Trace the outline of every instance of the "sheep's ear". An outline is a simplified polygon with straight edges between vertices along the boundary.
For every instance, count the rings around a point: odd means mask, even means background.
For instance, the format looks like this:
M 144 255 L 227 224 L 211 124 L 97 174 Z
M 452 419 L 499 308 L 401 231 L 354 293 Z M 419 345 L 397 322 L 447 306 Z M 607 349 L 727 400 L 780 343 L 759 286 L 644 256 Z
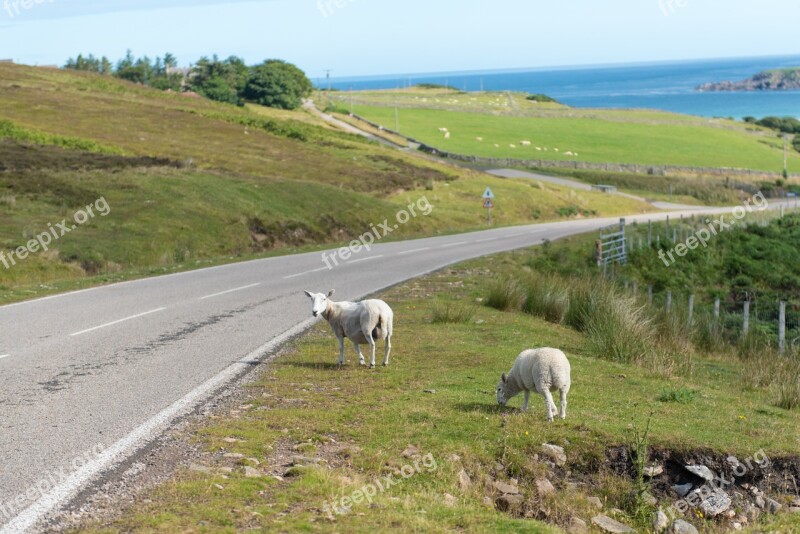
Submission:
M 312 293 L 308 291 L 304 291 L 304 292 L 309 298 L 313 298 L 313 294 Z
M 331 289 L 327 295 L 328 298 L 332 297 L 334 295 L 335 291 L 334 289 Z
M 501 378 L 503 383 L 506 383 L 507 381 L 507 377 L 505 373 L 502 373 Z

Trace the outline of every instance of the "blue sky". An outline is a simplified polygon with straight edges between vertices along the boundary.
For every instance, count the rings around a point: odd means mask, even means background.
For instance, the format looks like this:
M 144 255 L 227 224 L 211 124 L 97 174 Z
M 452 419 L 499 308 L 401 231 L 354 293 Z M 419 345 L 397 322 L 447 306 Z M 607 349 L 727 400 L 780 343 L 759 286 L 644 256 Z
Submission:
M 168 51 L 176 55 L 182 65 L 188 65 L 204 55 L 239 55 L 252 64 L 267 58 L 281 58 L 296 63 L 313 78 L 323 77 L 330 68 L 334 77 L 349 76 L 658 61 L 662 60 L 800 54 L 795 24 L 800 18 L 800 3 L 796 0 L 576 0 L 545 2 L 534 0 L 257 0 L 230 2 L 207 0 L 0 0 L 0 57 L 31 64 L 63 64 L 67 58 L 82 53 L 105 55 L 115 61 L 131 48 L 135 55 L 156 56 Z

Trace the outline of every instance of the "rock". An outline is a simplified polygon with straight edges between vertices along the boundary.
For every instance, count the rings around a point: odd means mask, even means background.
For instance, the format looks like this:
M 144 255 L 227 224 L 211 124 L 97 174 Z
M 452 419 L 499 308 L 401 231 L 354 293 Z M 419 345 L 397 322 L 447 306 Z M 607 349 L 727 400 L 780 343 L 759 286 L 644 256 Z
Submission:
M 740 470 L 740 468 L 742 465 L 739 461 L 735 456 L 730 456 L 726 458 L 726 461 L 732 470 L 736 471 Z
M 791 513 L 800 513 L 800 507 L 796 506 L 792 506 L 787 510 Z
M 317 465 L 323 461 L 319 458 L 308 457 L 302 456 L 292 456 L 292 465 L 296 466 L 300 466 Z
M 261 463 L 258 459 L 254 458 L 246 458 L 246 462 L 247 461 L 256 466 L 259 466 Z
M 542 444 L 542 453 L 555 463 L 558 466 L 562 466 L 566 463 L 567 459 L 565 452 L 563 448 L 559 446 L 551 444 Z
M 763 496 L 761 495 L 756 495 L 755 499 L 754 500 L 756 505 L 759 509 L 764 510 L 766 507 L 766 502 Z
M 493 508 L 494 506 L 494 504 L 491 498 L 487 496 L 485 496 L 482 502 L 485 507 L 489 508 Z
M 692 489 L 693 485 L 692 483 L 688 483 L 680 485 L 673 485 L 672 488 L 678 495 L 678 496 L 682 498 L 689 494 Z
M 224 490 L 224 486 L 221 485 L 217 483 L 213 484 L 213 487 L 219 490 Z
M 227 437 L 222 440 L 222 441 L 226 443 L 231 444 L 242 442 L 244 441 L 231 437 Z
M 451 454 L 448 458 L 449 461 L 453 463 L 455 463 L 461 461 L 461 457 L 457 454 Z
M 742 530 L 743 527 L 741 523 L 735 521 L 731 523 L 731 527 L 735 530 L 737 531 Z
M 408 447 L 402 452 L 401 456 L 405 458 L 412 458 L 419 455 L 419 450 L 416 446 L 412 445 L 408 445 Z
M 678 519 L 672 523 L 668 532 L 671 534 L 699 534 L 697 530 L 693 525 L 682 519 Z
M 464 491 L 468 490 L 472 485 L 471 479 L 463 468 L 458 475 L 458 485 L 461 490 Z
M 653 478 L 663 473 L 665 469 L 660 465 L 653 466 L 649 466 L 644 468 L 643 472 L 644 476 L 649 478 Z
M 701 478 L 709 482 L 714 480 L 715 476 L 713 472 L 707 467 L 702 465 L 688 465 L 683 467 L 688 471 Z
M 568 534 L 589 534 L 588 524 L 583 520 L 577 517 L 573 516 L 571 518 L 566 530 L 567 530 Z
M 436 390 L 434 389 L 426 389 L 422 392 L 429 394 L 435 394 L 436 392 Z
M 781 509 L 782 505 L 775 500 L 767 497 L 766 502 L 766 509 L 769 513 L 773 514 L 777 514 Z
M 244 454 L 238 453 L 227 453 L 223 455 L 223 458 L 230 459 L 244 459 Z
M 288 478 L 300 476 L 307 471 L 307 467 L 298 465 L 289 468 L 282 476 Z
M 517 494 L 505 494 L 496 499 L 496 504 L 497 508 L 501 511 L 506 512 L 522 504 L 524 499 L 521 495 Z
M 604 515 L 598 515 L 592 518 L 592 523 L 604 532 L 615 534 L 632 533 L 636 531 L 626 525 Z
M 655 496 L 648 492 L 645 492 L 642 496 L 642 501 L 651 506 L 655 506 L 659 503 Z
M 586 499 L 588 503 L 598 510 L 602 510 L 603 506 L 603 505 L 602 501 L 597 497 L 595 496 L 591 496 Z
M 191 471 L 199 472 L 209 474 L 207 473 L 211 473 L 211 468 L 198 464 L 190 464 L 189 469 Z
M 742 507 L 745 515 L 749 523 L 753 523 L 757 522 L 761 514 L 760 509 L 748 502 L 745 502 Z
M 457 499 L 453 495 L 446 493 L 444 496 L 444 504 L 449 507 L 455 507 L 457 504 Z
M 244 474 L 246 478 L 260 478 L 262 475 L 259 471 L 254 468 L 250 466 L 245 466 L 244 469 Z
M 554 494 L 556 490 L 552 483 L 546 478 L 535 479 L 535 484 L 537 491 L 540 496 L 544 496 Z
M 800 507 L 800 497 L 794 497 L 791 502 L 790 506 L 795 507 Z
M 519 487 L 497 480 L 492 483 L 496 490 L 502 494 L 506 494 L 513 495 L 519 494 Z
M 707 485 L 690 493 L 687 498 L 687 501 L 692 504 L 699 502 L 698 508 L 707 516 L 714 517 L 728 510 L 732 503 L 730 497 L 723 491 L 716 488 L 710 489 Z
M 669 520 L 666 514 L 663 511 L 659 510 L 654 514 L 653 525 L 654 530 L 656 533 L 660 533 L 667 529 L 669 525 Z

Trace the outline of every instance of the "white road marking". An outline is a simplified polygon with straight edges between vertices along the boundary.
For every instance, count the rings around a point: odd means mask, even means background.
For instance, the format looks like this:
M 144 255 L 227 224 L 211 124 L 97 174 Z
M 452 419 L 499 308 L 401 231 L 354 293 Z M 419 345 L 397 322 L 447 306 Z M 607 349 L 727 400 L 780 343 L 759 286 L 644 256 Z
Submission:
M 225 291 L 209 295 L 199 298 L 199 300 L 204 300 L 223 295 L 255 287 L 261 285 L 261 283 L 255 283 L 250 285 L 232 289 Z
M 78 336 L 100 329 L 118 324 L 127 321 L 162 311 L 167 308 L 164 307 L 152 310 L 135 315 L 94 327 L 70 334 L 70 336 Z
M 308 274 L 309 274 L 313 271 L 305 271 L 307 272 L 303 272 L 292 275 L 286 276 L 282 278 L 285 280 L 286 280 L 302 276 Z
M 493 237 L 491 238 L 483 239 L 475 241 L 475 243 L 480 243 L 492 241 L 499 239 L 497 237 Z
M 10 356 L 9 354 L 4 354 L 6 355 L 0 355 L 0 359 L 6 358 Z
M 447 248 L 455 246 L 463 245 L 469 243 L 466 241 L 462 241 L 460 242 L 452 243 L 441 245 L 440 249 L 441 248 Z
M 361 262 L 368 261 L 376 259 L 381 258 L 384 256 L 382 255 L 377 255 L 364 258 L 349 261 L 348 264 L 358 263 Z
M 209 397 L 236 377 L 253 368 L 252 360 L 262 360 L 277 347 L 292 337 L 301 333 L 318 321 L 310 318 L 271 340 L 196 388 L 182 398 L 166 408 L 85 464 L 10 521 L 0 527 L 0 534 L 15 534 L 29 530 L 51 511 L 67 501 L 96 476 L 113 467 L 133 452 L 141 448 L 170 427 L 175 418 L 187 414 L 201 401 Z
M 426 247 L 422 248 L 416 249 L 400 252 L 396 255 L 403 255 L 410 254 L 423 251 L 430 250 L 431 247 Z

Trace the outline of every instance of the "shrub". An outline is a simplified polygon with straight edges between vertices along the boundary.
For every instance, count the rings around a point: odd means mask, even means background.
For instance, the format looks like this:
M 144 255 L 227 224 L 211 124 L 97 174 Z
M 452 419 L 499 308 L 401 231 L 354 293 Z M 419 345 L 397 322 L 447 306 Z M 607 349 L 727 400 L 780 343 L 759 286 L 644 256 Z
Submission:
M 684 387 L 680 387 L 678 388 L 671 388 L 663 390 L 662 391 L 657 399 L 661 402 L 670 403 L 670 402 L 674 403 L 687 404 L 693 401 L 696 397 L 698 392 Z

